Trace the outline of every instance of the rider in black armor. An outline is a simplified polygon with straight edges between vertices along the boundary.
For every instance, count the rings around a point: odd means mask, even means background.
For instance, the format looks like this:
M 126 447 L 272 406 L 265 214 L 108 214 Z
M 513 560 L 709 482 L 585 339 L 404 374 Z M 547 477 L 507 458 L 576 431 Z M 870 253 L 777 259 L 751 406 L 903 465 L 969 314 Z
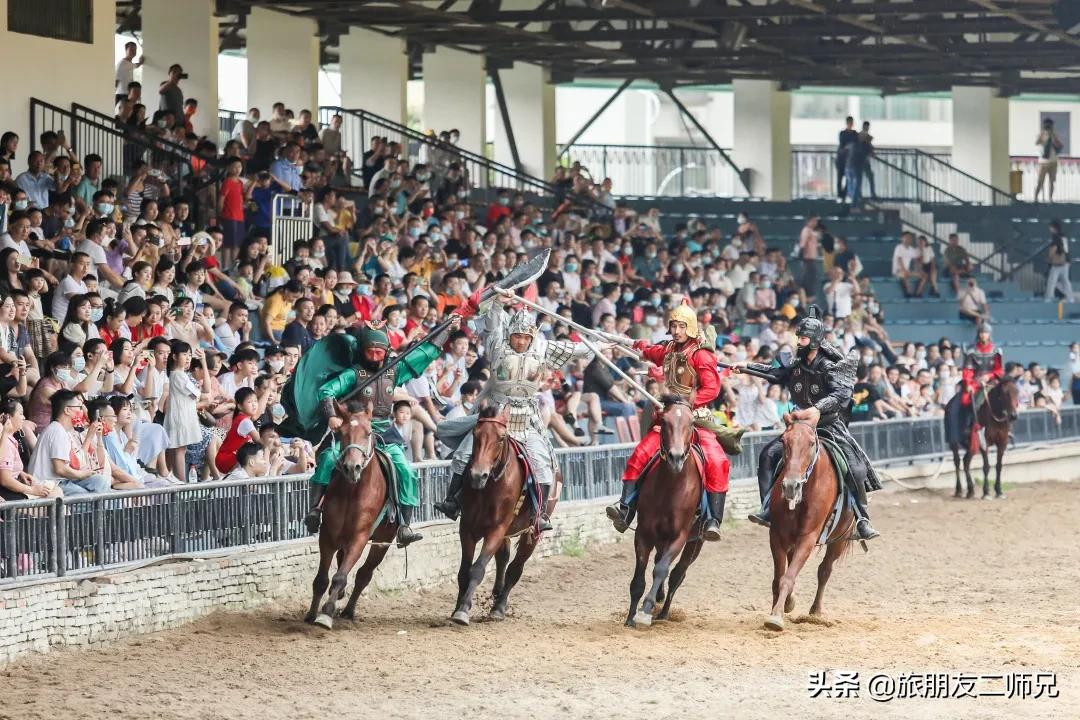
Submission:
M 792 402 L 796 408 L 795 417 L 815 424 L 819 436 L 836 443 L 843 451 L 849 470 L 844 479 L 855 501 L 857 539 L 868 540 L 879 536 L 868 518 L 866 492 L 881 489 L 880 482 L 868 458 L 851 435 L 846 424 L 845 411 L 850 402 L 856 377 L 857 357 L 853 352 L 846 357 L 836 348 L 825 341 L 826 331 L 816 306 L 810 306 L 807 316 L 797 326 L 798 349 L 794 358 L 784 352 L 771 366 L 751 363 L 737 369 L 764 378 L 789 390 Z M 770 522 L 768 500 L 776 469 L 783 459 L 783 445 L 778 437 L 763 448 L 759 457 L 758 477 L 762 508 L 748 518 L 757 524 L 768 526 Z

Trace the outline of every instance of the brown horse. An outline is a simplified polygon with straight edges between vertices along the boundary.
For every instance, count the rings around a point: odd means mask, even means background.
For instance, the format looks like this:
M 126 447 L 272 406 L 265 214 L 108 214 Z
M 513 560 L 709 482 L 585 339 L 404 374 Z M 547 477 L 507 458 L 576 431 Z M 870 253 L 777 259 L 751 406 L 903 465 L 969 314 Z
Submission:
M 482 412 L 473 434 L 474 441 L 472 454 L 465 472 L 466 482 L 462 491 L 460 530 L 461 560 L 458 575 L 459 592 L 451 621 L 459 625 L 469 626 L 474 596 L 492 557 L 496 559 L 496 576 L 493 589 L 493 605 L 489 615 L 492 620 L 505 619 L 509 594 L 520 578 L 525 564 L 537 546 L 537 535 L 531 530 L 532 520 L 528 498 L 524 497 L 526 473 L 515 442 L 508 435 L 506 414 L 498 415 L 492 407 Z M 520 535 L 515 558 L 510 563 L 510 543 L 514 535 Z M 477 543 L 483 541 L 478 558 L 475 551 Z M 549 514 L 553 509 L 553 501 L 549 501 Z
M 319 535 L 320 563 L 313 585 L 312 601 L 304 622 L 331 629 L 337 601 L 343 597 L 349 574 L 370 541 L 374 541 L 365 563 L 357 573 L 352 594 L 340 616 L 353 620 L 358 599 L 387 552 L 396 528 L 396 521 L 391 512 L 376 529 L 375 524 L 387 501 L 389 487 L 380 464 L 375 458 L 375 438 L 372 432 L 370 406 L 362 412 L 350 412 L 335 402 L 334 409 L 343 422 L 340 432 L 343 449 L 333 471 L 332 478 L 325 496 L 323 518 Z M 331 583 L 328 571 L 336 554 L 337 568 Z M 320 611 L 318 603 L 329 586 L 329 596 Z
M 984 428 L 985 442 L 978 443 L 983 462 L 983 499 L 989 499 L 989 445 L 995 445 L 996 451 L 995 499 L 1005 499 L 1001 487 L 1001 476 L 1003 460 L 1011 432 L 1012 424 L 1017 420 L 1019 403 L 1018 389 L 1011 379 L 1005 378 L 988 391 L 976 417 L 976 422 Z M 956 477 L 955 497 L 974 498 L 974 485 L 971 473 L 971 465 L 973 456 L 972 443 L 964 438 L 965 451 L 963 461 L 963 468 L 967 484 L 966 497 L 963 493 L 961 482 L 959 449 L 961 444 L 956 438 L 950 444 L 953 454 Z M 958 393 L 952 401 L 959 404 L 960 400 Z
M 793 594 L 796 578 L 815 548 L 819 537 L 838 498 L 839 487 L 836 472 L 826 450 L 818 438 L 816 428 L 787 414 L 783 417 L 787 427 L 781 438 L 784 452 L 782 481 L 775 483 L 770 493 L 771 514 L 770 543 L 774 566 L 772 610 L 764 624 L 767 629 L 784 630 L 784 613 L 793 611 L 795 600 Z M 813 617 L 821 617 L 823 593 L 835 562 L 849 546 L 846 535 L 851 530 L 854 520 L 854 512 L 846 506 L 835 528 L 828 538 L 825 555 L 817 570 L 818 583 L 817 592 L 809 614 Z
M 688 568 L 696 560 L 704 541 L 699 535 L 691 539 L 702 494 L 702 478 L 697 462 L 691 457 L 694 429 L 692 407 L 683 398 L 669 397 L 664 399 L 664 407 L 659 422 L 661 435 L 660 454 L 663 462 L 657 462 L 640 478 L 637 505 L 638 522 L 635 537 L 636 566 L 630 589 L 630 604 L 625 626 L 651 625 L 657 602 L 665 603 L 655 620 L 668 619 L 673 596 L 683 581 Z M 656 554 L 653 570 L 653 583 L 639 611 L 638 604 L 645 589 L 645 573 L 649 558 L 655 548 Z M 670 571 L 670 582 L 665 599 L 664 586 Z M 671 570 L 671 564 L 680 552 L 678 563 Z

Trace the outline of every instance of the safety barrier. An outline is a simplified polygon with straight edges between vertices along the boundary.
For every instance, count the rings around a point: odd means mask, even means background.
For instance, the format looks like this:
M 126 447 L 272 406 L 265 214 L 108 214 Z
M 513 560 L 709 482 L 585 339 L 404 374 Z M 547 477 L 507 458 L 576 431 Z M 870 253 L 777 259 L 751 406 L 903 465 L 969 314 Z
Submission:
M 314 235 L 313 205 L 302 202 L 298 196 L 286 194 L 278 194 L 273 197 L 272 204 L 271 231 L 271 256 L 276 264 L 282 264 L 293 258 L 293 247 L 296 241 L 311 239 Z
M 1080 157 L 1059 157 L 1052 201 L 1060 203 L 1073 203 L 1080 202 Z M 1034 202 L 1038 181 L 1040 159 L 1036 156 L 1015 156 L 1010 159 L 1011 171 L 1021 173 L 1021 191 L 1018 197 L 1026 201 Z M 1046 178 L 1039 200 L 1049 203 L 1049 178 Z
M 611 178 L 620 195 L 634 195 L 668 197 L 744 197 L 747 193 L 736 170 L 721 152 L 711 147 L 590 144 L 576 144 L 560 148 L 561 163 L 568 165 L 577 162 L 588 169 L 593 179 Z
M 292 541 L 307 537 L 303 522 L 309 500 L 307 476 L 291 476 L 210 483 L 48 500 L 34 500 L 0 503 L 0 586 L 40 578 L 70 576 L 129 566 L 165 557 Z M 853 424 L 850 429 L 871 459 L 881 466 L 913 463 L 948 453 L 940 417 Z M 556 450 L 564 479 L 563 500 L 590 500 L 619 494 L 624 466 L 633 444 Z M 1045 443 L 1080 438 L 1080 407 L 1063 407 L 1059 426 L 1047 410 L 1022 411 L 1012 430 L 1019 444 Z M 451 475 L 448 461 L 418 462 L 420 508 L 417 520 L 424 522 L 439 519 L 431 505 L 443 496 Z M 733 478 L 744 483 L 755 474 L 758 454 L 777 432 L 757 432 L 744 435 L 742 453 L 731 457 Z

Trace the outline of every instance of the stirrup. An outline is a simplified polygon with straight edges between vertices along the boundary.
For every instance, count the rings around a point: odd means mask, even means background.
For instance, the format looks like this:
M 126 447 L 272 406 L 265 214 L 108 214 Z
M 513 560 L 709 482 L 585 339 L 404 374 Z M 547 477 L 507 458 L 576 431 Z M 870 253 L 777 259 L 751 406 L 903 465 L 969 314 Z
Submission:
M 539 518 L 538 527 L 539 532 L 548 532 L 553 530 L 553 527 L 551 523 L 550 519 L 546 513 L 541 513 Z
M 423 535 L 415 531 L 408 525 L 401 525 L 398 529 L 396 534 L 397 548 L 403 548 L 419 540 L 423 539 Z

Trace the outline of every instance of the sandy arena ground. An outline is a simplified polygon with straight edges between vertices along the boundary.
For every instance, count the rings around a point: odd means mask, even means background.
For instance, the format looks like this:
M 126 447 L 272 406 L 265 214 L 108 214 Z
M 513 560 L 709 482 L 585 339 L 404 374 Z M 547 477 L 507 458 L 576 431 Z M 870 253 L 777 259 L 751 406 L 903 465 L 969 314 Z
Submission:
M 0 718 L 155 718 L 439 718 L 684 718 L 708 713 L 725 718 L 1080 718 L 1080 615 L 1075 598 L 1080 584 L 1077 549 L 1080 485 L 1047 484 L 1014 488 L 1006 502 L 958 501 L 928 492 L 877 494 L 873 509 L 882 538 L 838 564 L 824 607 L 834 626 L 789 623 L 783 635 L 761 629 L 769 601 L 771 565 L 765 531 L 742 521 L 728 526 L 723 543 L 707 547 L 677 597 L 673 621 L 640 631 L 623 628 L 632 563 L 630 543 L 588 549 L 579 557 L 559 557 L 532 563 L 512 599 L 512 616 L 504 623 L 476 622 L 467 630 L 446 625 L 456 590 L 449 584 L 431 592 L 376 595 L 361 602 L 362 622 L 339 622 L 332 633 L 302 625 L 303 599 L 242 615 L 221 613 L 178 630 L 128 640 L 101 651 L 65 651 L 28 659 L 2 669 Z M 1059 698 L 1021 701 L 1000 698 L 872 701 L 865 681 L 875 672 L 1010 673 L 1056 671 Z M 810 670 L 858 670 L 862 679 L 859 699 L 809 698 L 807 687 Z M 811 570 L 800 578 L 795 616 L 807 610 L 817 580 Z

